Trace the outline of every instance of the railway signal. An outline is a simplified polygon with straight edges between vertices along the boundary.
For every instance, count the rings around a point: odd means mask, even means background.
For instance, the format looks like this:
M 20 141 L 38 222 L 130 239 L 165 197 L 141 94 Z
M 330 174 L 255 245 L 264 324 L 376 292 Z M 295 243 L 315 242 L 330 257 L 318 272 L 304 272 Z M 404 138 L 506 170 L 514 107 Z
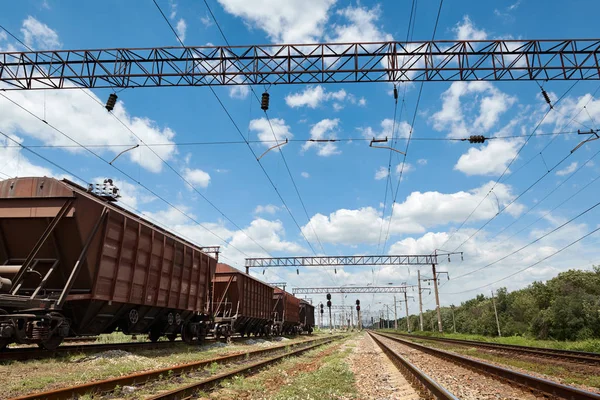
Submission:
M 331 294 L 329 293 L 328 292 L 326 296 L 327 300 L 327 306 L 329 310 L 329 321 L 330 333 L 332 333 L 333 332 L 332 327 L 332 322 L 331 305 L 332 305 L 331 300 Z

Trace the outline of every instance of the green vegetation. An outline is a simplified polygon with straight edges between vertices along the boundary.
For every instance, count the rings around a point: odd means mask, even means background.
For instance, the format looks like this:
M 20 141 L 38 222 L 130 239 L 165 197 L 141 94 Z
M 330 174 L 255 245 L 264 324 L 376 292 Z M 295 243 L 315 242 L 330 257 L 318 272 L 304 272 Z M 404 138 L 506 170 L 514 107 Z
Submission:
M 600 267 L 596 266 L 592 271 L 569 270 L 546 282 L 535 282 L 528 287 L 508 293 L 505 287 L 496 291 L 496 302 L 500 323 L 502 336 L 522 336 L 527 338 L 557 341 L 579 341 L 572 344 L 552 344 L 551 347 L 600 352 L 600 340 L 592 340 L 600 338 Z M 497 336 L 497 330 L 491 296 L 480 295 L 454 308 L 456 332 L 477 335 L 477 340 L 481 340 L 481 336 Z M 451 307 L 442 307 L 442 323 L 446 332 L 452 331 L 453 323 Z M 433 328 L 437 331 L 437 317 L 434 310 L 424 312 L 424 330 Z M 510 338 L 507 343 L 541 346 L 540 342 L 533 343 L 524 339 Z M 419 315 L 412 315 L 410 319 L 411 327 L 419 327 Z M 405 330 L 406 322 L 404 317 L 399 322 L 399 327 Z

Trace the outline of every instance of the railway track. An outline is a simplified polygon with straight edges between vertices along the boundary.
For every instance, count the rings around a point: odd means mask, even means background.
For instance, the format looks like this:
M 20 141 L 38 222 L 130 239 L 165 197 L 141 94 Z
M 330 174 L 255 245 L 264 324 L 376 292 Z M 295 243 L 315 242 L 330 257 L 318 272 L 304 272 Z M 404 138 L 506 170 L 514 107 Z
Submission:
M 54 350 L 47 350 L 36 347 L 6 349 L 0 352 L 0 361 L 20 361 L 50 358 L 62 356 L 69 354 L 78 354 L 80 353 L 87 354 L 112 350 L 118 350 L 126 348 L 128 350 L 147 350 L 163 348 L 171 346 L 183 345 L 182 341 L 162 341 L 154 343 L 148 342 L 132 342 L 118 343 L 67 345 L 61 346 Z M 231 337 L 232 341 L 236 342 L 248 340 L 251 338 Z M 204 343 L 213 343 L 217 341 L 215 338 L 207 338 Z
M 110 393 L 117 387 L 146 385 L 166 377 L 178 377 L 184 374 L 201 372 L 207 367 L 211 366 L 215 363 L 221 365 L 238 362 L 245 362 L 240 367 L 207 377 L 202 377 L 198 381 L 152 397 L 152 399 L 182 399 L 200 390 L 205 390 L 216 385 L 220 382 L 236 375 L 245 375 L 278 361 L 285 357 L 294 356 L 341 338 L 343 336 L 333 336 L 280 345 L 262 349 L 195 362 L 149 371 L 124 376 L 100 381 L 17 397 L 11 400 L 71 399 L 88 394 L 100 395 Z M 270 357 L 252 363 L 252 359 L 269 355 Z
M 415 339 L 466 346 L 476 347 L 486 349 L 491 349 L 506 352 L 525 354 L 539 357 L 550 358 L 582 364 L 594 365 L 596 366 L 600 365 L 600 353 L 585 352 L 577 351 L 554 349 L 495 343 L 458 339 L 443 338 L 413 335 L 398 333 L 392 333 L 392 335 L 403 337 L 411 339 Z
M 519 388 L 525 393 L 537 393 L 542 396 L 575 400 L 592 399 L 600 400 L 600 395 L 519 372 L 462 356 L 442 350 L 429 347 L 393 335 L 368 332 L 397 366 L 401 364 L 400 368 L 414 382 L 431 396 L 444 399 L 453 399 L 457 397 L 449 397 L 450 390 L 446 389 L 419 370 L 414 365 L 410 366 L 410 362 L 392 349 L 385 341 L 386 339 L 414 349 L 455 365 L 459 368 L 465 368 L 478 374 L 508 383 L 512 386 Z M 451 370 L 446 369 L 447 375 Z M 460 381 L 461 386 L 466 382 Z M 452 375 L 457 371 L 451 371 Z

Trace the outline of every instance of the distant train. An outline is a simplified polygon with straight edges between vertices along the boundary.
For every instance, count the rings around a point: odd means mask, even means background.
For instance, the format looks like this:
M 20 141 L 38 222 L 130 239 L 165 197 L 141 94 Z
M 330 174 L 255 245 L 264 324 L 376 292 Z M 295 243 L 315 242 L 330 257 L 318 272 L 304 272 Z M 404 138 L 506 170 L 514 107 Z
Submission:
M 188 343 L 199 341 L 208 336 L 227 337 L 235 334 L 262 336 L 313 332 L 314 325 L 314 306 L 216 260 L 203 249 L 115 204 L 110 181 L 103 192 L 82 187 L 66 179 L 61 181 L 46 176 L 0 180 L 0 350 L 12 343 L 35 343 L 46 349 L 56 348 L 65 337 L 98 335 L 119 330 L 127 334 L 147 334 L 153 342 L 164 336 L 173 341 L 179 335 Z

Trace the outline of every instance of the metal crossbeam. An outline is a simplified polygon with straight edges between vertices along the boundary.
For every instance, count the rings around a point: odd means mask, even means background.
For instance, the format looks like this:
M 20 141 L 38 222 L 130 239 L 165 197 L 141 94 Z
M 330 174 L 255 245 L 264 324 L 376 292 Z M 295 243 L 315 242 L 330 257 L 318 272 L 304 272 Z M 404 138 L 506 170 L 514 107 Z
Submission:
M 328 293 L 332 294 L 357 293 L 405 293 L 408 288 L 412 288 L 415 286 L 384 286 L 376 287 L 372 286 L 360 287 L 355 286 L 353 287 L 330 287 L 308 288 L 293 288 L 292 291 L 293 295 L 300 294 L 319 294 Z
M 342 266 L 365 265 L 373 266 L 380 265 L 429 265 L 438 263 L 437 258 L 441 256 L 448 256 L 448 254 L 439 253 L 428 255 L 373 255 L 351 256 L 326 256 L 304 257 L 286 257 L 264 258 L 247 258 L 245 264 L 246 268 L 289 267 L 312 266 Z
M 0 52 L 0 90 L 42 89 L 53 89 L 79 87 L 94 88 L 180 86 L 336 83 L 357 82 L 458 81 L 571 80 L 600 80 L 600 39 L 562 40 L 511 40 L 399 42 L 395 41 L 368 43 L 280 44 L 240 46 L 207 46 L 66 50 L 23 52 Z

